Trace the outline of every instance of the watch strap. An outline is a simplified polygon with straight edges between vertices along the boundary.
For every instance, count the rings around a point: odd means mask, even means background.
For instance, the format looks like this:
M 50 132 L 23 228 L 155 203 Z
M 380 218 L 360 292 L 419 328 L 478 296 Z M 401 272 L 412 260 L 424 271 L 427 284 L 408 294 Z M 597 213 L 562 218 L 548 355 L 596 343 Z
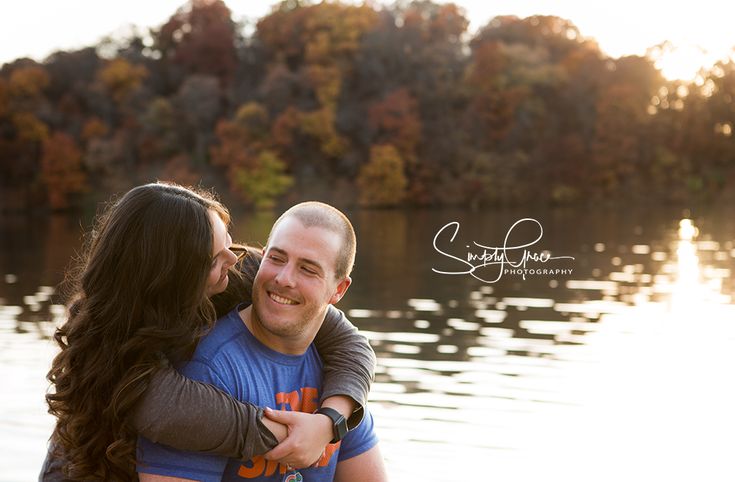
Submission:
M 315 413 L 328 416 L 333 421 L 333 438 L 329 443 L 336 443 L 343 439 L 348 432 L 347 420 L 345 419 L 343 415 L 336 410 L 329 407 L 322 407 L 317 409 Z

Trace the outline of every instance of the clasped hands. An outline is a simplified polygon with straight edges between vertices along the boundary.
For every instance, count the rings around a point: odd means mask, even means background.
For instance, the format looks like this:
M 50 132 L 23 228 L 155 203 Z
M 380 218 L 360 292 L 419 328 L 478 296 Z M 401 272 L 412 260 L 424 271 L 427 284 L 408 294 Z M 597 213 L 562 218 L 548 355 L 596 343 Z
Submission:
M 263 455 L 265 459 L 277 461 L 283 465 L 292 468 L 302 468 L 316 466 L 325 451 L 326 447 L 333 437 L 333 424 L 331 419 L 325 415 L 291 411 L 274 410 L 270 408 L 265 408 L 265 415 L 268 419 L 281 425 L 271 430 L 279 441 L 279 445 Z

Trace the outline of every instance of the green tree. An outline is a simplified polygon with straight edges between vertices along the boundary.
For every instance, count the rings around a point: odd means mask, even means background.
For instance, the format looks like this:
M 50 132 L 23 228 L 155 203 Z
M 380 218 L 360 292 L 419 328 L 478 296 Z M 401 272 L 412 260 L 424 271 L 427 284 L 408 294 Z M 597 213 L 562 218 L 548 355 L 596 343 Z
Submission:
M 293 185 L 293 178 L 285 173 L 285 165 L 272 150 L 263 150 L 246 166 L 239 166 L 234 169 L 234 184 L 240 195 L 257 209 L 273 209 L 277 198 Z
M 294 179 L 286 173 L 287 166 L 279 156 L 269 131 L 269 117 L 264 107 L 256 102 L 251 102 L 240 106 L 232 120 L 219 122 L 216 131 L 218 142 L 211 150 L 213 164 L 226 168 L 230 190 L 256 209 L 270 209 L 275 205 L 276 199 L 290 188 L 294 183 Z
M 371 148 L 370 161 L 361 168 L 357 181 L 360 192 L 359 199 L 361 205 L 371 207 L 389 207 L 399 205 L 405 198 L 408 182 L 404 172 L 404 162 L 396 148 L 391 145 L 376 145 Z

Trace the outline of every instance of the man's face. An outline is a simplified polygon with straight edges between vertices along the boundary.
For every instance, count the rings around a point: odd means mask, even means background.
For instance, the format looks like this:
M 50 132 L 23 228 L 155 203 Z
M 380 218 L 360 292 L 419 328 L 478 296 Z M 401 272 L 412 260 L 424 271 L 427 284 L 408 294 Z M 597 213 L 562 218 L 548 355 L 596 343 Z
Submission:
M 350 278 L 335 280 L 335 265 L 342 241 L 337 233 L 318 227 L 304 227 L 299 220 L 293 217 L 287 217 L 281 221 L 271 234 L 268 245 L 265 249 L 262 263 L 255 278 L 253 288 L 253 320 L 270 336 L 292 339 L 308 339 L 315 335 L 323 320 L 328 304 L 338 302 L 350 284 Z

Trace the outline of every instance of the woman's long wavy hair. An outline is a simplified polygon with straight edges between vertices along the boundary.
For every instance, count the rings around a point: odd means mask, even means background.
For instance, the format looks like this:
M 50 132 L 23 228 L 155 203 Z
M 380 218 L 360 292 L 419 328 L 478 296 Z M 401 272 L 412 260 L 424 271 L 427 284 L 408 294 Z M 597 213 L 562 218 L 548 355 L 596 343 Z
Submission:
M 62 350 L 55 358 L 47 377 L 55 389 L 46 396 L 50 413 L 58 418 L 53 437 L 66 459 L 65 474 L 72 479 L 135 480 L 135 458 L 136 436 L 131 423 L 132 410 L 146 389 L 154 371 L 159 368 L 162 355 L 174 362 L 189 357 L 196 342 L 215 322 L 215 310 L 204 292 L 212 261 L 213 233 L 209 212 L 213 210 L 229 225 L 229 212 L 209 194 L 170 184 L 156 183 L 137 187 L 127 193 L 98 218 L 76 276 L 72 276 L 73 292 L 67 322 L 53 335 Z

